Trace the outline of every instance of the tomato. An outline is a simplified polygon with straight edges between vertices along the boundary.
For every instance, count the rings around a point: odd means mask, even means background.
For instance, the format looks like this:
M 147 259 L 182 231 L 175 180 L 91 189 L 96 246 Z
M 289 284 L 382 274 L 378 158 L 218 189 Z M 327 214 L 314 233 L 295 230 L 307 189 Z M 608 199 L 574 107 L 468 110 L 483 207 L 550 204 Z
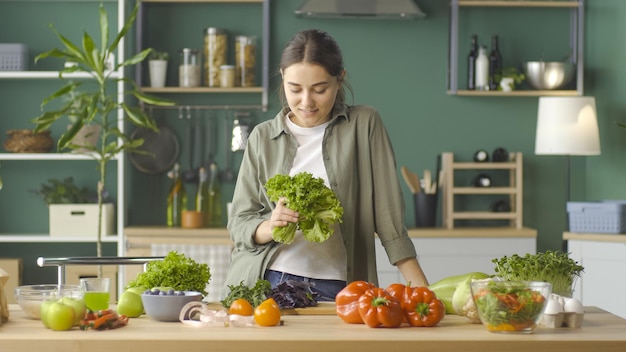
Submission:
M 274 326 L 279 324 L 281 319 L 281 314 L 279 306 L 273 298 L 269 298 L 261 303 L 254 311 L 254 319 L 257 325 L 262 326 Z
M 232 302 L 229 308 L 229 314 L 235 314 L 245 316 L 252 316 L 254 313 L 254 309 L 251 303 L 246 300 L 242 298 L 238 299 L 237 299 Z

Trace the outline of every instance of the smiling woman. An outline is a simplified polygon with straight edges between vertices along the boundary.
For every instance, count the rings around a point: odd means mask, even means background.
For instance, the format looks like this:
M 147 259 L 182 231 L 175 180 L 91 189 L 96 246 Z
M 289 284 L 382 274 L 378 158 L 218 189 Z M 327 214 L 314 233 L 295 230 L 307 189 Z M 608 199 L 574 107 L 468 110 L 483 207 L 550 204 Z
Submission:
M 398 267 L 406 280 L 416 285 L 427 285 L 427 280 L 416 259 L 416 252 L 403 224 L 404 205 L 396 169 L 395 157 L 387 131 L 377 110 L 366 105 L 348 105 L 345 101 L 345 90 L 349 90 L 342 54 L 338 44 L 328 33 L 315 29 L 298 32 L 284 48 L 279 65 L 282 81 L 281 100 L 283 107 L 274 119 L 259 124 L 251 132 L 235 188 L 228 226 L 235 245 L 226 285 L 242 284 L 253 286 L 259 279 L 266 279 L 275 287 L 287 280 L 297 280 L 312 283 L 312 290 L 321 301 L 333 301 L 337 293 L 350 281 L 361 280 L 377 283 L 374 240 L 377 233 L 389 257 L 389 261 Z M 329 234 L 323 241 L 311 242 L 308 236 L 311 228 L 319 229 L 315 216 L 311 217 L 301 208 L 302 192 L 294 192 L 294 199 L 274 192 L 276 184 L 271 182 L 277 175 L 297 177 L 306 174 L 332 190 L 344 212 L 322 220 L 330 229 L 316 232 Z M 321 201 L 313 200 L 318 207 Z

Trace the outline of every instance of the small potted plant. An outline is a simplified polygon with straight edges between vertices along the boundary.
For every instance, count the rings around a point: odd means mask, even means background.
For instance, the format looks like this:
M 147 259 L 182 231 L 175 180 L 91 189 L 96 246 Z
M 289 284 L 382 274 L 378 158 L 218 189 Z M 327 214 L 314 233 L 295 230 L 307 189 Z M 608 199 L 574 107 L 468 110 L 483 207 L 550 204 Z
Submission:
M 151 87 L 156 88 L 161 88 L 165 86 L 166 77 L 167 71 L 167 66 L 169 55 L 167 52 L 153 51 L 149 57 L 149 65 L 150 81 Z
M 71 141 L 76 147 L 72 149 L 72 153 L 81 153 L 92 152 L 96 150 L 97 144 L 101 129 L 101 125 L 90 123 L 88 124 L 84 124 Z M 72 128 L 73 125 L 80 122 L 83 117 L 81 115 L 86 111 L 90 103 L 89 96 L 88 94 L 72 89 L 64 99 L 66 103 L 67 111 L 67 116 L 70 122 L 68 126 L 68 130 Z
M 500 81 L 498 89 L 502 91 L 507 92 L 511 91 L 515 89 L 517 85 L 521 84 L 526 78 L 524 74 L 520 72 L 517 68 L 513 67 L 506 67 L 502 69 L 500 74 L 496 76 L 496 81 Z
M 49 205 L 49 228 L 50 236 L 55 237 L 69 237 L 73 236 L 80 237 L 95 237 L 98 232 L 98 197 L 96 191 L 91 190 L 86 187 L 79 187 L 71 176 L 62 180 L 54 179 L 50 179 L 33 192 L 42 198 Z M 107 201 L 108 195 L 104 190 L 103 199 L 103 220 L 101 226 L 102 234 L 109 235 L 113 233 L 114 215 L 114 206 L 112 202 Z

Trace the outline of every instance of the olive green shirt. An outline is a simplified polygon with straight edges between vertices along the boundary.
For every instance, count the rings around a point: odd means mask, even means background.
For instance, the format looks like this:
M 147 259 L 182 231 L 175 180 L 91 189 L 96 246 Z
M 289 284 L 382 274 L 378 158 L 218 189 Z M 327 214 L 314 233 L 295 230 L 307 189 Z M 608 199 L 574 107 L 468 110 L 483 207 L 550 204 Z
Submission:
M 340 225 L 347 254 L 347 281 L 364 280 L 378 284 L 375 249 L 375 234 L 379 237 L 391 264 L 409 258 L 416 258 L 416 251 L 403 223 L 405 207 L 397 174 L 395 157 L 387 131 L 377 110 L 367 106 L 338 105 L 333 109 L 331 122 L 325 130 L 322 154 L 330 185 L 344 209 L 343 221 Z M 263 276 L 270 258 L 280 243 L 272 241 L 265 244 L 256 244 L 253 239 L 258 226 L 270 218 L 274 205 L 267 197 L 264 187 L 267 180 L 277 174 L 289 174 L 297 149 L 297 142 L 283 122 L 290 108 L 284 108 L 275 118 L 258 124 L 250 133 L 235 187 L 228 227 L 234 247 L 225 285 L 237 285 L 242 281 L 251 288 Z

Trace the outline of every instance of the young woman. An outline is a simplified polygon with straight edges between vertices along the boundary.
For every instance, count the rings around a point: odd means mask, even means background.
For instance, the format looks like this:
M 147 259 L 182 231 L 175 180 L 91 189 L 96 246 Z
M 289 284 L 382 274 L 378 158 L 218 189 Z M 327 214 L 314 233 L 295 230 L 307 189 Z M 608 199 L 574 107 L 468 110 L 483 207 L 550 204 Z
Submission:
M 237 285 L 242 281 L 251 287 L 260 279 L 268 279 L 273 287 L 286 280 L 300 280 L 310 282 L 319 300 L 334 300 L 336 294 L 348 283 L 355 280 L 364 280 L 377 284 L 375 248 L 375 235 L 379 237 L 391 263 L 397 266 L 407 282 L 414 286 L 428 285 L 427 280 L 416 258 L 416 252 L 404 225 L 404 203 L 396 170 L 395 157 L 389 137 L 378 112 L 369 106 L 353 106 L 345 104 L 346 76 L 341 51 L 334 39 L 325 32 L 313 29 L 300 32 L 287 44 L 281 56 L 280 71 L 282 78 L 281 99 L 284 107 L 273 119 L 261 123 L 252 130 L 247 143 L 234 193 L 228 228 L 235 245 L 226 285 Z M 288 245 L 272 240 L 272 229 L 298 221 L 298 214 L 286 207 L 283 200 L 273 203 L 268 200 L 264 187 L 267 180 L 277 174 L 295 175 L 303 170 L 321 178 L 336 194 L 344 210 L 342 222 L 336 226 L 334 234 L 325 242 L 315 243 L 305 240 L 299 230 L 294 242 Z

